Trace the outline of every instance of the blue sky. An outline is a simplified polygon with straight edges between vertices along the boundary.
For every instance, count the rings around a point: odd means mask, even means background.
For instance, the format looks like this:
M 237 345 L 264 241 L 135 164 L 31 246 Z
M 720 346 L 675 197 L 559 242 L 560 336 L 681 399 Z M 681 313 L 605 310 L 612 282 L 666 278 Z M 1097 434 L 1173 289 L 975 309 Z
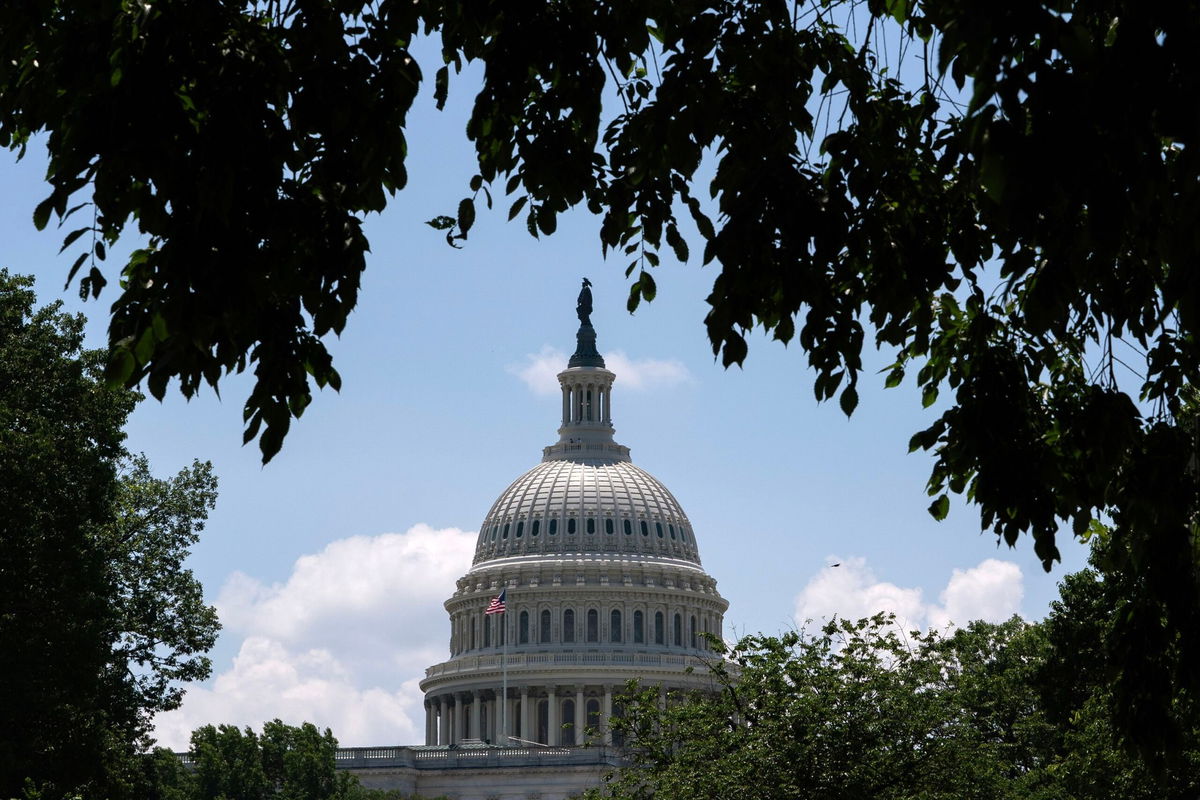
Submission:
M 915 624 L 941 626 L 973 616 L 1043 616 L 1061 575 L 1084 564 L 1083 549 L 1063 539 L 1064 564 L 1044 575 L 1027 539 L 1012 551 L 979 531 L 977 512 L 958 503 L 940 524 L 926 513 L 929 455 L 906 453 L 909 436 L 935 419 L 910 384 L 883 390 L 885 355 L 868 353 L 859 409 L 848 422 L 835 403 L 816 404 L 803 352 L 754 337 L 744 369 L 723 370 L 713 359 L 702 323 L 715 268 L 665 261 L 656 274 L 660 297 L 629 316 L 624 261 L 601 258 L 597 219 L 584 212 L 567 215 L 554 236 L 534 241 L 521 221 L 505 223 L 507 204 L 478 220 L 465 247 L 456 251 L 422 221 L 455 208 L 473 171 L 461 88 L 441 114 L 427 97 L 420 100 L 409 132 L 411 185 L 365 227 L 373 245 L 360 302 L 343 336 L 329 343 L 344 381 L 341 393 L 323 391 L 290 433 L 279 456 L 264 469 L 255 446 L 241 447 L 241 404 L 250 386 L 237 376 L 222 384 L 222 394 L 144 402 L 129 421 L 129 447 L 147 453 L 157 472 L 175 472 L 195 458 L 212 460 L 221 483 L 218 505 L 190 562 L 226 625 L 214 655 L 215 675 L 160 724 L 162 743 L 181 748 L 191 727 L 208 722 L 255 724 L 275 716 L 327 725 L 348 745 L 413 743 L 422 731 L 416 682 L 424 665 L 446 658 L 449 626 L 440 605 L 469 564 L 474 532 L 497 494 L 540 458 L 540 448 L 555 439 L 559 399 L 538 384 L 573 347 L 574 304 L 581 276 L 592 279 L 599 347 L 618 375 L 612 407 L 618 440 L 676 495 L 691 519 L 705 565 L 730 603 L 726 635 L 779 631 L 830 613 L 854 616 L 886 607 Z M 61 298 L 88 315 L 91 345 L 101 346 L 110 292 L 84 305 L 62 285 L 74 252 L 57 256 L 61 231 L 36 232 L 30 220 L 43 189 L 44 158 L 35 145 L 22 163 L 0 154 L 0 267 L 36 275 L 40 302 Z

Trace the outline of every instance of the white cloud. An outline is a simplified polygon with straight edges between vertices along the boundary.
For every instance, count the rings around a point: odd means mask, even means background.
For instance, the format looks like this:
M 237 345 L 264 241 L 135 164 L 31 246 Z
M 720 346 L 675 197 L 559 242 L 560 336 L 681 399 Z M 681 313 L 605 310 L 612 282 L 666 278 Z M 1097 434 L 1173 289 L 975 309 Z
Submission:
M 422 696 L 417 685 L 425 667 L 446 658 L 448 622 L 442 604 L 471 562 L 476 534 L 452 528 L 437 530 L 420 523 L 404 533 L 352 537 L 332 542 L 322 552 L 298 558 L 286 582 L 267 585 L 242 573 L 232 574 L 215 601 L 227 635 L 241 636 L 242 643 L 231 667 L 205 686 L 190 688 L 181 708 L 157 718 L 157 735 L 162 745 L 185 750 L 190 730 L 210 722 L 257 726 L 275 716 L 293 724 L 306 720 L 331 729 L 343 744 L 412 743 L 423 738 Z
M 996 622 L 1002 621 L 1018 613 L 1023 595 L 1023 577 L 1017 564 L 989 558 L 969 570 L 955 569 L 946 586 L 940 593 L 937 602 L 927 602 L 921 587 L 902 587 L 879 579 L 863 557 L 841 559 L 838 566 L 827 566 L 811 579 L 796 597 L 794 620 L 801 627 L 809 620 L 822 621 L 835 617 L 856 619 L 882 612 L 894 613 L 902 629 L 929 628 L 942 629 L 980 619 Z
M 563 351 L 545 344 L 538 353 L 526 355 L 525 365 L 514 365 L 509 367 L 509 371 L 521 379 L 536 395 L 552 395 L 560 392 L 556 375 L 565 368 L 569 357 Z
M 929 622 L 933 627 L 942 628 L 952 625 L 962 625 L 976 619 L 998 622 L 1009 618 L 1018 611 L 1023 595 L 1023 583 L 1020 568 L 1014 563 L 991 558 L 970 569 L 964 570 L 955 569 L 946 587 L 939 595 L 939 604 L 929 609 Z
M 607 368 L 616 374 L 620 386 L 636 391 L 657 388 L 665 388 L 693 382 L 693 378 L 683 363 L 675 358 L 666 360 L 649 358 L 631 359 L 622 351 L 616 350 L 604 355 Z
M 635 391 L 670 387 L 693 382 L 693 378 L 685 365 L 677 359 L 631 358 L 622 351 L 617 350 L 602 354 L 608 369 L 616 373 L 619 386 Z M 545 344 L 538 353 L 527 355 L 524 363 L 510 367 L 509 371 L 521 379 L 536 395 L 553 395 L 559 391 L 557 376 L 566 366 L 569 356 L 561 350 Z

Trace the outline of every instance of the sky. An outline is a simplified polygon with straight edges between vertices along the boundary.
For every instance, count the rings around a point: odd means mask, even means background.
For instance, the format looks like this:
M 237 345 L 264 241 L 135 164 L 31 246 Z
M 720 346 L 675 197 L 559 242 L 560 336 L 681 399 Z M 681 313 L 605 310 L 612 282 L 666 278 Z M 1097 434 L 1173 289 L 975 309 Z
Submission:
M 158 474 L 174 473 L 197 459 L 213 462 L 221 497 L 188 561 L 223 621 L 210 680 L 191 687 L 181 708 L 156 720 L 159 743 L 185 750 L 190 730 L 207 723 L 257 726 L 272 718 L 329 726 L 345 746 L 413 744 L 424 738 L 419 680 L 425 667 L 448 658 L 449 621 L 441 605 L 470 565 L 477 528 L 495 498 L 555 441 L 560 403 L 554 378 L 574 346 L 575 300 L 583 276 L 592 280 L 598 347 L 617 378 L 612 401 L 616 438 L 679 499 L 693 526 L 704 565 L 730 604 L 724 634 L 776 633 L 835 615 L 857 617 L 889 609 L 911 626 L 942 628 L 974 619 L 1043 618 L 1062 575 L 1084 566 L 1084 548 L 1062 537 L 1063 563 L 1046 575 L 1026 538 L 1011 550 L 980 530 L 977 510 L 955 501 L 948 519 L 938 523 L 926 512 L 930 454 L 907 452 L 909 436 L 933 422 L 939 408 L 923 409 L 911 382 L 884 390 L 885 353 L 866 353 L 858 410 L 848 421 L 835 403 L 817 404 L 803 351 L 754 336 L 743 368 L 724 369 L 714 359 L 702 324 L 716 267 L 676 263 L 664 252 L 655 301 L 627 314 L 624 260 L 601 257 L 598 219 L 583 211 L 565 216 L 554 236 L 532 239 L 521 220 L 506 224 L 507 202 L 480 216 L 464 247 L 455 250 L 423 220 L 454 210 L 473 172 L 471 147 L 464 135 L 469 80 L 452 84 L 448 110 L 437 113 L 428 92 L 418 100 L 408 132 L 410 185 L 364 227 L 372 245 L 360 301 L 343 335 L 328 342 L 343 381 L 342 391 L 320 391 L 271 464 L 262 467 L 256 445 L 241 446 L 241 408 L 250 384 L 238 375 L 187 403 L 174 388 L 163 403 L 148 399 L 131 415 L 128 448 L 146 453 Z M 58 299 L 88 315 L 89 346 L 102 346 L 111 290 L 84 304 L 62 285 L 75 251 L 57 255 L 63 231 L 35 231 L 31 212 L 44 195 L 45 156 L 37 142 L 23 161 L 0 152 L 0 267 L 36 276 L 40 302 Z M 110 253 L 110 265 L 136 244 L 132 239 Z

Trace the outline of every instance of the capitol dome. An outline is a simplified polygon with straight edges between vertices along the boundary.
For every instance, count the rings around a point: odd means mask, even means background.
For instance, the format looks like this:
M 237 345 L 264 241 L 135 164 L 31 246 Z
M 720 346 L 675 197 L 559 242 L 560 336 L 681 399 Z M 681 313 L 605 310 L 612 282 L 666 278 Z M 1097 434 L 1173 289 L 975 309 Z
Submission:
M 576 309 L 580 320 L 576 351 L 558 377 L 562 394 L 562 412 L 557 441 L 543 449 L 541 462 L 512 482 L 491 506 L 480 527 L 473 562 L 445 604 L 451 623 L 449 660 L 428 668 L 421 686 L 426 698 L 426 745 L 448 745 L 479 742 L 567 747 L 585 744 L 585 731 L 598 731 L 599 743 L 610 743 L 614 697 L 631 678 L 669 690 L 709 688 L 712 654 L 705 634 L 720 636 L 727 603 L 702 567 L 692 526 L 676 498 L 658 479 L 632 463 L 629 448 L 615 441 L 611 410 L 613 384 L 617 380 L 595 348 L 596 335 L 590 321 L 591 295 L 586 281 Z
M 653 476 L 626 460 L 571 460 L 558 458 L 540 463 L 516 480 L 495 502 L 481 526 L 475 554 L 475 565 L 503 558 L 534 555 L 613 555 L 685 560 L 696 565 L 700 563 L 689 521 L 674 496 Z

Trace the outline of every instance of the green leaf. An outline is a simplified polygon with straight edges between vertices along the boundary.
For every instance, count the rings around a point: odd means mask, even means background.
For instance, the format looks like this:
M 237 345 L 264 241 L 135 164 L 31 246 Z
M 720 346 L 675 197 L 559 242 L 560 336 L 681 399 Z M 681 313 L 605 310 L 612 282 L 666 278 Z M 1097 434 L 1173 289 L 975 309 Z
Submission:
M 152 329 L 154 332 L 155 338 L 159 341 L 165 341 L 168 337 L 169 333 L 166 321 L 161 313 L 155 312 L 152 316 L 151 321 Z
M 552 235 L 556 229 L 556 213 L 551 209 L 542 206 L 539 210 L 537 221 L 538 227 L 543 234 L 548 235 Z
M 688 247 L 674 224 L 666 226 L 666 240 L 668 244 L 674 252 L 677 259 L 682 263 L 686 263 L 688 259 L 689 255 Z
M 931 516 L 936 520 L 941 521 L 945 519 L 949 511 L 949 502 L 948 495 L 943 493 L 929 506 L 928 510 Z
M 440 110 L 444 109 L 448 94 L 448 66 L 443 66 L 437 70 L 435 77 L 435 84 L 434 95 L 437 109 Z
M 528 200 L 528 196 L 523 196 L 515 201 L 510 208 L 508 216 L 509 221 L 513 220 L 520 212 L 526 204 Z
M 939 393 L 936 385 L 931 383 L 923 387 L 922 392 L 922 404 L 924 408 L 928 408 L 936 402 Z
M 134 354 L 139 364 L 145 365 L 151 360 L 155 347 L 155 339 L 153 327 L 148 327 L 142 333 L 138 339 L 134 349 Z
M 77 229 L 71 232 L 64 238 L 63 243 L 58 252 L 60 254 L 64 251 L 81 236 L 92 229 L 90 226 Z
M 454 227 L 455 223 L 455 218 L 445 215 L 441 215 L 427 221 L 424 223 L 437 230 L 448 230 Z
M 464 198 L 459 205 L 457 222 L 461 237 L 466 239 L 466 235 L 475 222 L 475 210 L 474 201 L 469 198 Z
M 136 365 L 133 353 L 127 347 L 117 346 L 112 349 L 106 365 L 105 380 L 110 386 L 118 387 L 127 385 L 134 371 Z
M 986 195 L 996 203 L 1001 203 L 1006 186 L 1007 174 L 1002 156 L 992 153 L 985 153 L 982 158 L 980 164 L 980 180 Z
M 44 230 L 48 222 L 50 214 L 54 206 L 55 195 L 53 194 L 37 204 L 33 213 L 33 222 L 37 230 Z
M 657 289 L 655 281 L 651 274 L 643 270 L 639 276 L 638 283 L 642 297 L 648 302 L 652 302 L 656 296 Z
M 723 366 L 727 368 L 733 364 L 742 365 L 748 353 L 748 344 L 743 336 L 736 334 L 731 334 L 724 341 L 722 349 L 722 360 Z
M 856 408 L 859 401 L 858 395 L 856 389 L 853 385 L 849 385 L 842 392 L 839 399 L 839 404 L 844 414 L 849 418 L 853 413 Z

